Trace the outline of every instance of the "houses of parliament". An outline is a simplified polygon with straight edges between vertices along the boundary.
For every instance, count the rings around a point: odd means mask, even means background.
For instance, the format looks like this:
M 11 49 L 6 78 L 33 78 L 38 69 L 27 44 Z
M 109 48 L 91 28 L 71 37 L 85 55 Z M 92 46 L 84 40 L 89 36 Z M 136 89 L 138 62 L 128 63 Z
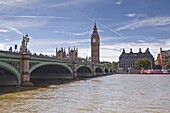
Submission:
M 97 64 L 95 63 L 100 63 L 100 39 L 97 29 L 96 23 L 94 23 L 93 32 L 92 30 L 91 39 L 91 55 L 90 59 L 87 58 L 85 59 L 86 61 L 89 60 L 94 63 Z M 56 57 L 59 58 L 68 58 L 74 60 L 82 60 L 80 61 L 84 60 L 83 58 L 79 58 L 78 55 L 78 48 L 76 48 L 74 47 L 73 49 L 69 47 L 68 50 L 68 54 L 66 54 L 66 52 L 65 48 L 56 48 Z

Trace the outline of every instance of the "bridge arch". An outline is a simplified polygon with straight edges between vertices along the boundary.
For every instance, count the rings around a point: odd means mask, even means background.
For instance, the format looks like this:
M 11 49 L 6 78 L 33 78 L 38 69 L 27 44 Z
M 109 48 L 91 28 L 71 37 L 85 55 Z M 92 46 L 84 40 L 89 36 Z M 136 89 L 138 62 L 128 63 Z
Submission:
M 4 62 L 0 61 L 0 85 L 20 85 L 21 81 L 21 75 L 17 69 L 16 69 L 12 66 Z
M 85 77 L 90 76 L 88 77 L 93 76 L 92 72 L 93 72 L 92 68 L 88 65 L 79 65 L 76 70 L 77 72 L 77 76 L 79 77 L 83 77 L 87 76 Z
M 101 67 L 96 67 L 96 70 L 95 68 L 96 75 L 103 75 L 103 72 Z
M 72 79 L 73 77 L 73 72 L 72 70 L 68 65 L 59 63 L 52 62 L 48 63 L 50 62 L 43 62 L 41 63 L 40 63 L 32 67 L 29 72 L 30 74 L 30 78 L 33 79 L 64 79 L 62 78 L 67 79 Z
M 105 70 L 105 74 L 109 74 L 109 69 L 105 68 L 104 72 Z
M 110 68 L 110 73 L 113 74 L 113 70 L 111 69 Z

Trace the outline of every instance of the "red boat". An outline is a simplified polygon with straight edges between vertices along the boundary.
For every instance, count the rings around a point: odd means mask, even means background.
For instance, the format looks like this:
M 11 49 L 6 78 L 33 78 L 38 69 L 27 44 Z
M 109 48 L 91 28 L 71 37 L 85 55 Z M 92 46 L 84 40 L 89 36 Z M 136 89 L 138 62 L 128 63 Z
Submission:
M 170 74 L 170 72 L 166 70 L 141 70 L 141 74 Z

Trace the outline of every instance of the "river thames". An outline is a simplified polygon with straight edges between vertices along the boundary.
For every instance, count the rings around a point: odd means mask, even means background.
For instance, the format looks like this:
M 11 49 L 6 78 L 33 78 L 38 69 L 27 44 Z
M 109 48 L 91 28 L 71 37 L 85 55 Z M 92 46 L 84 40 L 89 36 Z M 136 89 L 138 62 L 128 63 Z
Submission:
M 44 87 L 38 87 L 28 90 L 28 88 L 6 87 L 0 87 L 0 109 L 1 113 L 170 113 L 170 75 L 123 75 L 117 74 L 115 75 L 105 76 L 101 77 L 91 78 L 86 79 L 63 84 L 52 84 L 48 86 Z

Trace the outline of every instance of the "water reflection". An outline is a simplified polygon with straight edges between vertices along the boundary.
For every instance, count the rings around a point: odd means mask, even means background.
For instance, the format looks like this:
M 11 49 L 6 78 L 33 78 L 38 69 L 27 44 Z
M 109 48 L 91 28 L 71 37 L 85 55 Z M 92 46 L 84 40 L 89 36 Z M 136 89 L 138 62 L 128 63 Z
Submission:
M 170 76 L 156 75 L 158 76 L 150 76 L 128 75 L 113 75 L 104 77 L 94 78 L 71 82 L 69 81 L 65 84 L 63 81 L 59 84 L 55 84 L 58 82 L 51 81 L 46 83 L 45 87 L 40 85 L 32 89 L 24 89 L 24 87 L 20 93 L 21 88 L 17 90 L 20 92 L 15 91 L 12 93 L 0 94 L 0 110 L 3 113 L 9 113 L 13 112 L 20 113 L 18 112 L 31 113 L 169 113 L 170 111 L 169 104 L 170 106 L 170 89 L 169 91 L 170 85 Z M 5 90 L 8 91 L 8 89 Z

